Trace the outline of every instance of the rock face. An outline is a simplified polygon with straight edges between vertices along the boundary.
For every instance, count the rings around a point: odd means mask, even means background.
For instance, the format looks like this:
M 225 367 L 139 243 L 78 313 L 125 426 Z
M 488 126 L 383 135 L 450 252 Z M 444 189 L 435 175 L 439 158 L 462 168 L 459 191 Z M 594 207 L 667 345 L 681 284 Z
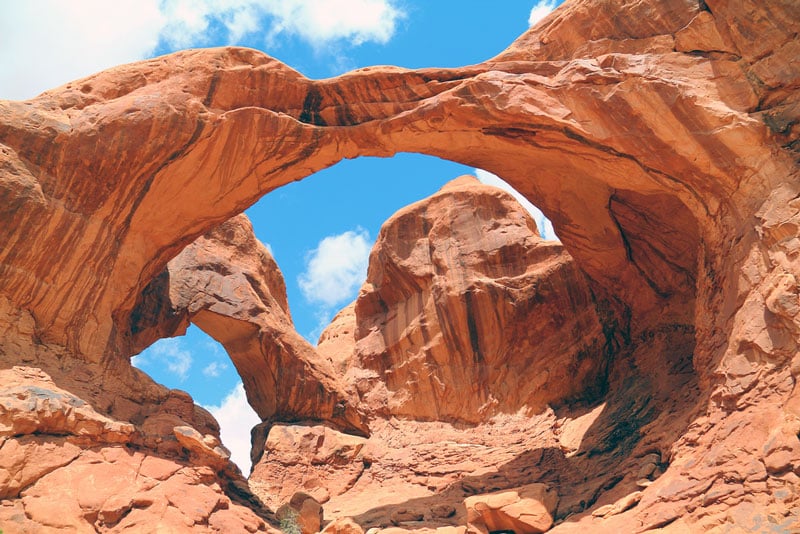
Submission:
M 263 450 L 259 451 L 251 478 L 251 486 L 267 505 L 275 509 L 288 502 L 297 491 L 304 492 L 322 503 L 329 501 L 331 497 L 343 494 L 354 485 L 365 471 L 367 463 L 364 459 L 363 454 L 366 438 L 345 434 L 321 425 L 310 426 L 300 425 L 275 425 L 268 428 L 267 438 L 262 437 Z
M 554 492 L 542 484 L 531 484 L 516 490 L 478 496 L 473 496 L 466 499 L 464 504 L 467 511 L 467 518 L 468 524 L 482 531 L 489 532 L 504 530 L 509 530 L 523 534 L 536 534 L 546 532 L 552 525 L 553 520 L 552 516 L 556 508 L 557 498 Z
M 149 417 L 137 429 L 133 424 L 116 421 L 99 413 L 87 402 L 54 384 L 50 376 L 37 368 L 16 366 L 0 371 L 0 522 L 4 532 L 81 532 L 161 529 L 174 532 L 191 530 L 228 532 L 233 530 L 254 532 L 267 530 L 265 522 L 243 503 L 247 485 L 242 479 L 238 481 L 241 494 L 235 503 L 226 493 L 237 493 L 219 485 L 221 481 L 231 482 L 232 474 L 220 477 L 219 471 L 229 468 L 228 454 L 212 434 L 204 436 L 181 419 L 180 410 L 196 410 L 188 395 L 163 402 L 160 414 Z
M 42 423 L 14 414 L 8 428 L 57 428 L 56 434 L 1 434 L 3 450 L 33 443 L 23 457 L 37 457 L 37 447 L 61 446 L 65 432 L 91 436 L 99 445 L 78 441 L 80 478 L 11 467 L 0 515 L 3 531 L 55 528 L 52 517 L 108 529 L 116 517 L 137 518 L 141 508 L 169 528 L 178 524 L 211 530 L 218 516 L 259 529 L 261 519 L 237 503 L 236 475 L 216 452 L 214 422 L 184 395 L 161 388 L 131 368 L 128 359 L 137 349 L 137 310 L 153 280 L 184 247 L 271 190 L 348 157 L 420 151 L 493 171 L 535 202 L 551 218 L 564 245 L 586 277 L 605 340 L 608 392 L 596 405 L 570 405 L 530 416 L 526 428 L 550 428 L 520 441 L 518 459 L 489 461 L 501 482 L 474 473 L 486 493 L 528 483 L 512 471 L 535 477 L 560 491 L 554 531 L 763 529 L 797 530 L 800 410 L 799 228 L 800 70 L 797 65 L 800 8 L 794 0 L 660 1 L 573 0 L 530 29 L 501 54 L 481 64 L 457 69 L 363 69 L 331 80 L 312 81 L 256 51 L 233 48 L 189 51 L 117 68 L 72 83 L 25 102 L 0 102 L 0 303 L 0 360 L 5 373 L 23 366 L 22 396 Z M 83 497 L 118 494 L 112 485 L 71 486 L 105 479 L 90 472 L 111 462 L 119 473 L 117 452 L 139 464 L 158 458 L 181 465 L 177 487 L 196 486 L 215 498 L 139 500 L 132 495 L 119 505 Z M 63 513 L 40 515 L 33 503 L 54 502 L 46 492 L 63 485 L 70 488 Z M 49 375 L 48 408 L 23 392 Z M 394 508 L 398 524 L 420 516 L 412 497 Z M 131 468 L 129 488 L 143 491 L 155 479 Z M 431 483 L 419 486 L 441 500 L 463 498 Z M 131 447 L 102 441 L 124 433 L 133 424 Z M 270 413 L 269 393 L 247 390 Z M 468 470 L 463 464 L 445 476 L 450 481 Z M 438 476 L 431 471 L 405 475 L 420 480 Z M 69 415 L 80 400 L 93 408 Z M 51 456 L 69 459 L 71 447 Z M 374 510 L 359 511 L 362 524 Z M 327 410 L 332 394 L 317 404 Z
M 438 194 L 403 209 L 384 224 L 371 253 L 367 279 L 354 306 L 354 314 L 343 314 L 336 320 L 332 331 L 321 334 L 320 354 L 351 354 L 350 379 L 365 405 L 374 413 L 426 420 L 480 422 L 499 412 L 515 413 L 521 409 L 539 413 L 548 405 L 579 397 L 595 397 L 605 384 L 604 336 L 589 289 L 582 274 L 560 244 L 539 239 L 533 219 L 508 193 L 479 183 L 474 177 L 462 177 L 447 184 Z
M 351 516 L 364 528 L 456 528 L 540 532 L 593 505 L 600 495 L 626 502 L 628 488 L 640 497 L 638 489 L 663 475 L 662 454 L 651 452 L 674 440 L 697 393 L 696 376 L 689 370 L 692 342 L 681 331 L 662 333 L 618 355 L 623 363 L 606 367 L 610 351 L 599 318 L 600 310 L 582 274 L 560 244 L 541 240 L 529 215 L 509 194 L 464 176 L 447 184 L 440 192 L 398 212 L 384 224 L 370 257 L 368 276 L 356 302 L 342 310 L 322 334 L 317 352 L 329 360 L 371 418 L 371 436 L 353 443 L 323 426 L 273 426 L 266 437 L 257 434 L 255 445 L 264 451 L 250 478 L 252 489 L 266 502 L 277 507 L 298 490 L 312 492 L 325 506 L 328 519 Z M 670 342 L 674 362 L 665 369 L 656 358 Z M 635 428 L 651 427 L 646 440 Z M 680 350 L 675 343 L 682 335 L 686 339 Z M 599 507 L 616 510 L 615 503 Z
M 250 403 L 263 421 L 324 420 L 345 429 L 361 433 L 367 433 L 366 423 L 352 404 L 348 404 L 346 396 L 332 370 L 325 360 L 318 358 L 312 346 L 294 330 L 289 311 L 284 281 L 276 263 L 267 250 L 255 237 L 250 221 L 242 214 L 227 221 L 187 246 L 147 288 L 133 313 L 134 344 L 145 347 L 158 338 L 183 333 L 188 322 L 193 322 L 225 347 L 243 381 Z

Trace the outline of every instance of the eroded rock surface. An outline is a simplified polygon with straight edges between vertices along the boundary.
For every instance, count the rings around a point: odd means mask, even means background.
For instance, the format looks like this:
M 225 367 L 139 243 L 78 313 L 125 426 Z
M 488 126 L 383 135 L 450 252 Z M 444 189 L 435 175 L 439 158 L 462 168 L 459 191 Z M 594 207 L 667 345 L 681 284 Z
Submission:
M 686 424 L 698 391 L 691 365 L 693 338 L 690 331 L 664 331 L 616 355 L 621 361 L 609 363 L 610 349 L 600 323 L 598 306 L 581 273 L 560 244 L 541 240 L 529 215 L 509 194 L 467 176 L 451 182 L 434 195 L 403 209 L 384 224 L 370 257 L 368 276 L 356 302 L 342 310 L 320 337 L 318 354 L 328 359 L 371 418 L 370 437 L 355 444 L 323 426 L 274 425 L 266 436 L 258 434 L 254 445 L 264 449 L 250 479 L 253 490 L 266 502 L 283 503 L 296 490 L 312 492 L 325 506 L 327 520 L 351 516 L 363 528 L 470 528 L 538 532 L 594 506 L 599 498 L 622 500 L 661 477 L 667 462 L 659 452 L 674 441 Z M 669 348 L 673 361 L 665 368 L 657 356 Z
M 266 434 L 257 432 L 255 446 L 260 447 L 250 479 L 251 486 L 267 505 L 275 509 L 288 502 L 297 491 L 306 493 L 322 503 L 349 490 L 363 474 L 369 462 L 364 459 L 363 451 L 367 438 L 344 434 L 326 426 L 282 425 L 268 425 L 263 429 Z
M 187 246 L 145 290 L 142 299 L 134 311 L 135 321 L 132 328 L 136 345 L 146 346 L 160 337 L 182 334 L 190 320 L 224 346 L 243 381 L 248 400 L 263 421 L 323 420 L 353 432 L 367 433 L 366 423 L 354 404 L 348 402 L 347 396 L 327 361 L 318 357 L 312 346 L 295 331 L 288 306 L 284 281 L 278 266 L 263 244 L 258 241 L 248 218 L 242 214 L 227 221 Z
M 148 418 L 138 427 L 98 413 L 91 405 L 74 394 L 57 386 L 49 376 L 38 368 L 15 366 L 0 372 L 0 527 L 6 533 L 137 531 L 265 531 L 268 525 L 248 505 L 258 508 L 256 499 L 249 502 L 246 482 L 234 473 L 220 476 L 220 470 L 233 469 L 228 460 L 229 453 L 221 448 L 214 427 L 205 436 L 181 418 L 179 406 L 167 399 L 159 408 L 162 412 Z M 196 408 L 185 393 L 182 407 L 191 411 Z
M 598 396 L 605 384 L 605 340 L 592 296 L 584 277 L 560 243 L 540 240 L 533 219 L 508 193 L 479 183 L 474 177 L 462 177 L 447 184 L 439 193 L 399 211 L 384 224 L 371 253 L 367 278 L 355 303 L 354 314 L 342 313 L 321 337 L 319 351 L 334 362 L 351 354 L 346 372 L 352 386 L 372 413 L 417 419 L 479 423 L 498 413 L 535 412 L 570 399 Z
M 536 534 L 546 532 L 552 526 L 554 513 L 557 503 L 557 497 L 553 491 L 542 484 L 531 484 L 514 490 L 470 497 L 465 500 L 464 504 L 467 511 L 467 524 L 483 532 L 491 532 L 503 530 L 509 530 L 522 534 Z
M 538 413 L 554 436 L 561 420 L 574 455 L 560 459 L 558 440 L 525 443 L 517 470 L 561 489 L 554 532 L 651 530 L 798 529 L 800 386 L 798 299 L 800 224 L 798 157 L 800 80 L 797 63 L 800 6 L 792 0 L 660 1 L 573 0 L 530 29 L 501 54 L 479 65 L 455 69 L 368 68 L 329 80 L 312 81 L 259 52 L 235 48 L 189 51 L 104 71 L 24 102 L 0 102 L 0 217 L 7 222 L 0 231 L 0 360 L 6 370 L 18 365 L 42 370 L 52 379 L 62 407 L 74 397 L 89 404 L 97 415 L 141 430 L 138 452 L 149 458 L 165 456 L 191 470 L 204 461 L 180 445 L 173 429 L 189 425 L 212 451 L 215 423 L 185 396 L 156 386 L 128 364 L 135 345 L 133 312 L 149 284 L 184 247 L 270 191 L 347 157 L 413 151 L 443 157 L 498 173 L 551 217 L 561 240 L 587 278 L 609 351 L 608 396 L 586 434 L 577 431 L 583 417 L 601 405 L 567 406 L 568 413 Z M 178 499 L 168 500 L 158 520 L 209 528 L 223 505 L 209 505 L 199 517 Z M 68 499 L 59 520 L 93 523 L 127 508 Z M 1 501 L 0 512 L 30 529 L 43 528 L 21 497 Z M 202 487 L 227 491 L 236 474 L 210 469 L 212 479 L 199 475 Z M 395 517 L 398 524 L 418 516 L 408 499 Z M 80 496 L 114 493 L 97 486 L 73 491 Z M 18 447 L 25 436 L 4 436 L 2 447 Z M 91 415 L 89 427 L 107 429 L 105 420 Z M 91 467 L 95 448 L 79 445 Z M 606 504 L 614 514 L 591 514 Z M 524 452 L 543 450 L 540 462 Z M 566 491 L 581 497 L 570 505 Z

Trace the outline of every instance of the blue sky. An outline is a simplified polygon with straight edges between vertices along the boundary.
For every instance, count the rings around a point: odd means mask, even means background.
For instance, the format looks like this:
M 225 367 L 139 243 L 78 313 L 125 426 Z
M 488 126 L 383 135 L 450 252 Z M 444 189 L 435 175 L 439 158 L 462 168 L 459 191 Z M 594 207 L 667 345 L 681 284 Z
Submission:
M 450 1 L 410 0 L 115 0 L 29 0 L 0 4 L 0 98 L 23 99 L 105 68 L 190 47 L 238 45 L 260 49 L 312 78 L 328 78 L 358 67 L 386 64 L 411 68 L 460 66 L 480 62 L 498 54 L 533 23 L 553 9 L 561 0 Z M 476 174 L 485 182 L 503 186 L 497 177 L 462 165 L 422 155 L 401 154 L 391 159 L 367 158 L 347 160 L 306 179 L 274 191 L 247 210 L 259 239 L 268 244 L 286 279 L 290 306 L 297 330 L 313 343 L 329 319 L 355 297 L 365 275 L 367 256 L 382 223 L 398 209 L 435 192 L 449 180 L 465 173 Z M 223 439 L 246 474 L 249 470 L 249 428 L 259 421 L 246 404 L 240 380 L 223 348 L 193 326 L 184 337 L 160 341 L 135 358 L 133 363 L 167 386 L 186 390 L 201 404 L 210 408 L 223 426 Z

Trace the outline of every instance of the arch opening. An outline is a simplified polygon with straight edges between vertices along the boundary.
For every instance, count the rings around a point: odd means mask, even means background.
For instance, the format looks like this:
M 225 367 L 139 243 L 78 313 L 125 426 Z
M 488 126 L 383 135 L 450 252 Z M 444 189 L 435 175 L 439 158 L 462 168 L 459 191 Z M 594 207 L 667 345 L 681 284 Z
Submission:
M 223 345 L 192 323 L 180 337 L 161 338 L 132 358 L 131 364 L 150 375 L 155 381 L 170 388 L 183 390 L 190 394 L 195 402 L 210 412 L 220 425 L 220 438 L 224 446 L 231 451 L 231 460 L 246 474 L 251 471 L 250 450 L 250 429 L 262 422 L 247 401 L 240 377 L 235 370 Z
M 558 415 L 570 425 L 588 411 L 594 418 L 583 430 L 582 438 L 570 442 L 571 455 L 600 458 L 598 465 L 607 471 L 613 463 L 609 458 L 632 453 L 639 444 L 639 429 L 663 421 L 665 406 L 677 389 L 691 396 L 697 395 L 695 375 L 691 367 L 694 338 L 693 327 L 664 312 L 659 323 L 638 322 L 628 307 L 628 316 L 618 314 L 610 300 L 614 293 L 607 288 L 603 294 L 593 286 L 590 282 L 584 307 L 594 308 L 600 322 L 602 344 L 592 349 L 606 358 L 604 367 L 594 370 L 598 378 L 593 387 L 580 394 L 554 403 L 555 411 L 544 412 Z M 274 360 L 266 372 L 254 364 L 243 363 L 240 369 L 251 403 L 260 407 L 265 424 L 255 430 L 253 460 L 261 466 L 256 478 L 265 476 L 263 456 L 269 430 L 281 420 L 300 425 L 329 420 L 335 427 L 357 433 L 362 422 L 355 413 L 341 415 L 341 399 L 354 400 L 353 394 L 333 386 L 337 377 L 337 362 L 331 357 L 332 366 L 309 366 L 307 359 L 298 367 L 296 350 L 286 359 L 285 347 L 300 346 L 311 355 L 316 350 L 299 337 L 289 323 L 285 323 L 294 333 L 289 335 L 272 327 L 266 335 L 245 318 L 254 315 L 253 307 L 245 307 L 245 313 L 221 309 L 232 304 L 228 299 L 211 303 L 191 302 L 187 318 L 223 343 L 235 362 L 244 362 L 259 353 L 263 361 Z M 608 216 L 613 220 L 626 247 L 626 258 L 647 273 L 659 269 L 665 270 L 657 278 L 658 297 L 666 300 L 683 298 L 682 306 L 674 308 L 691 314 L 693 289 L 685 288 L 695 280 L 694 267 L 688 262 L 674 264 L 668 260 L 672 253 L 684 254 L 686 248 L 669 249 L 672 233 L 654 240 L 637 237 L 652 231 L 668 228 L 677 220 L 681 226 L 674 231 L 684 239 L 682 247 L 689 247 L 696 236 L 693 218 L 686 208 L 668 197 L 617 190 L 607 200 Z M 281 395 L 293 402 L 309 393 L 311 399 L 320 386 L 331 387 L 332 395 L 312 403 L 298 416 L 295 406 L 279 406 Z M 254 291 L 263 306 L 257 313 L 271 313 L 280 308 L 288 317 L 288 303 L 281 301 L 264 306 L 266 291 Z M 225 276 L 233 274 L 222 262 L 214 262 L 213 270 L 197 264 L 189 270 Z M 479 344 L 488 331 L 480 333 L 474 325 L 483 319 L 477 314 L 466 325 Z M 372 367 L 385 376 L 396 372 L 397 363 Z M 315 375 L 295 392 L 297 376 Z M 630 406 L 631 395 L 649 400 L 642 406 Z M 387 386 L 395 393 L 409 384 L 401 380 Z M 239 229 L 212 230 L 218 237 L 235 234 Z M 676 437 L 686 421 L 669 423 Z M 437 421 L 437 413 L 417 416 L 420 421 Z M 415 420 L 414 414 L 396 410 L 395 415 Z M 491 300 L 465 309 L 482 310 Z M 664 374 L 659 356 L 667 360 L 668 371 Z M 650 350 L 640 351 L 641 342 L 650 343 Z M 564 463 L 594 464 L 563 458 Z M 438 419 L 459 422 L 451 414 Z M 474 293 L 468 291 L 461 296 L 469 300 Z M 254 285 L 252 275 L 241 279 Z M 355 397 L 354 406 L 365 399 Z M 669 437 L 662 446 L 668 447 Z M 472 426 L 480 421 L 468 421 Z
M 24 103 L 0 102 L 4 196 L 17 224 L 8 226 L 0 256 L 3 275 L 2 314 L 15 323 L 1 348 L 17 362 L 41 364 L 95 405 L 101 428 L 108 429 L 101 411 L 122 421 L 122 443 L 183 462 L 214 439 L 214 425 L 186 396 L 156 388 L 124 360 L 136 346 L 195 320 L 228 345 L 262 417 L 298 423 L 311 416 L 353 433 L 372 428 L 336 384 L 336 372 L 285 351 L 301 338 L 282 328 L 253 329 L 252 318 L 258 314 L 288 315 L 288 308 L 258 288 L 271 269 L 252 277 L 195 259 L 185 264 L 181 278 L 160 275 L 168 260 L 201 238 L 236 235 L 228 221 L 268 192 L 347 158 L 423 152 L 496 173 L 542 204 L 588 283 L 587 307 L 599 316 L 604 381 L 589 398 L 568 400 L 527 418 L 525 430 L 543 440 L 497 468 L 447 487 L 456 500 L 470 492 L 485 493 L 521 482 L 518 474 L 566 488 L 553 515 L 558 521 L 585 510 L 600 496 L 617 502 L 607 514 L 616 513 L 639 486 L 634 474 L 646 471 L 645 489 L 661 473 L 673 451 L 679 458 L 666 484 L 643 491 L 642 504 L 625 518 L 656 528 L 686 520 L 701 528 L 752 512 L 752 503 L 779 508 L 795 454 L 797 430 L 784 418 L 793 409 L 797 328 L 796 239 L 796 160 L 791 152 L 796 136 L 792 72 L 773 72 L 795 45 L 791 13 L 778 7 L 749 21 L 736 5 L 709 10 L 690 2 L 678 9 L 645 2 L 626 7 L 629 23 L 620 34 L 620 12 L 608 1 L 593 8 L 578 0 L 530 30 L 497 58 L 459 70 L 371 68 L 316 82 L 256 51 L 237 48 L 187 51 L 101 73 Z M 480 325 L 494 318 L 491 306 L 474 304 L 495 294 L 487 286 L 469 285 L 454 309 L 467 337 L 441 332 L 479 363 L 487 354 Z M 707 499 L 719 493 L 685 469 L 706 467 L 709 481 L 735 470 L 724 457 L 713 466 L 702 463 L 709 450 L 746 450 L 758 469 L 738 484 L 755 502 Z M 405 338 L 399 325 L 425 302 L 405 285 L 393 301 L 375 289 L 361 314 L 391 302 L 397 312 L 386 335 L 359 337 L 373 347 Z M 207 280 L 218 274 L 219 287 L 178 307 L 166 306 L 158 289 L 180 280 Z M 414 514 L 413 499 L 389 509 L 360 511 L 362 523 L 379 510 L 395 522 Z M 365 469 L 379 469 L 384 458 L 373 455 L 352 458 Z M 238 276 L 251 293 L 226 292 L 224 282 Z M 382 274 L 399 278 L 399 262 L 385 262 Z M 260 364 L 286 357 L 285 365 L 259 373 Z M 421 492 L 443 487 L 427 472 Z M 361 362 L 389 363 L 375 349 Z M 219 468 L 225 459 L 211 454 L 201 460 Z M 765 35 L 755 53 L 746 35 Z M 438 449 L 448 447 L 446 439 L 425 433 Z M 739 442 L 730 428 L 741 428 L 751 440 Z M 111 401 L 95 379 L 121 395 Z M 145 439 L 136 430 L 164 425 Z M 182 434 L 182 422 L 190 422 L 198 432 Z M 436 266 L 458 263 L 444 253 Z M 181 438 L 190 438 L 189 450 L 179 450 Z M 467 428 L 450 425 L 448 438 Z M 416 449 L 420 458 L 437 450 Z
M 255 234 L 277 235 L 275 231 L 263 232 L 264 225 L 269 228 L 269 220 L 279 221 L 281 227 L 297 228 L 293 224 L 304 218 L 314 218 L 308 225 L 315 227 L 331 223 L 330 217 L 337 209 L 352 212 L 333 197 L 330 190 L 319 187 L 326 181 L 338 180 L 336 188 L 348 190 L 356 186 L 361 192 L 367 191 L 370 183 L 366 177 L 377 171 L 384 179 L 405 178 L 401 186 L 393 190 L 357 195 L 359 205 L 378 204 L 376 197 L 383 196 L 389 203 L 376 210 L 379 215 L 372 215 L 372 235 L 377 236 L 377 229 L 386 217 L 408 202 L 419 199 L 433 192 L 450 178 L 469 171 L 478 171 L 453 163 L 417 155 L 405 155 L 389 160 L 359 160 L 365 168 L 360 172 L 361 177 L 347 182 L 346 177 L 353 174 L 353 166 L 343 165 L 344 169 L 339 169 L 338 175 L 330 176 L 323 172 L 298 185 L 301 190 L 292 198 L 287 198 L 281 188 L 264 198 L 268 201 L 274 199 L 273 203 L 261 207 L 261 213 L 257 212 L 259 204 L 249 210 L 250 217 L 261 225 L 261 232 L 256 228 Z M 169 302 L 170 292 L 175 293 L 174 276 L 168 269 L 155 278 L 144 291 L 131 317 L 131 334 L 135 341 L 135 346 L 140 347 L 158 337 L 180 335 L 185 329 L 188 343 L 197 345 L 198 332 L 205 332 L 227 349 L 244 380 L 253 403 L 263 406 L 261 412 L 273 418 L 278 408 L 274 398 L 266 398 L 260 391 L 278 389 L 275 384 L 277 377 L 264 373 L 254 372 L 252 366 L 243 366 L 241 362 L 247 359 L 249 354 L 261 352 L 275 354 L 258 346 L 274 343 L 274 338 L 259 343 L 255 326 L 246 322 L 228 319 L 213 310 L 208 310 L 209 304 L 189 303 L 190 311 L 176 309 L 176 302 Z M 322 202 L 333 203 L 326 214 L 324 209 L 313 208 L 311 215 L 295 216 L 292 220 L 291 214 L 285 211 L 276 213 L 275 205 L 286 201 L 290 206 L 300 198 L 304 202 L 308 202 L 308 193 L 315 188 L 322 188 L 317 193 Z M 140 362 L 155 362 L 153 355 L 158 356 L 170 351 L 188 357 L 185 349 L 178 350 L 175 346 L 180 338 L 169 338 L 164 348 L 150 347 L 133 360 Z M 213 404 L 220 408 L 224 399 L 216 398 L 212 403 L 202 395 L 207 384 L 200 385 L 200 389 L 188 387 L 186 382 L 165 380 L 157 375 L 158 380 L 171 386 L 187 390 L 191 393 L 200 392 L 198 401 L 207 408 Z M 257 273 L 246 273 L 243 279 L 252 284 L 253 278 L 269 278 L 268 284 L 275 284 L 270 289 L 280 301 L 287 297 L 281 295 L 283 282 L 272 279 L 263 270 Z M 225 259 L 216 258 L 207 265 L 196 265 L 198 271 L 209 271 L 221 276 L 231 275 L 230 265 L 225 266 Z M 370 226 L 368 214 L 367 221 L 359 218 L 343 222 L 336 221 L 329 225 L 332 231 L 346 227 Z M 297 324 L 298 313 L 288 314 L 288 302 L 280 302 L 278 306 Z M 297 294 L 297 275 L 291 275 L 284 287 L 293 288 Z M 232 386 L 228 385 L 223 389 L 232 400 L 240 400 Z M 325 230 L 314 233 L 310 243 L 323 239 L 329 231 Z M 326 322 L 317 328 L 325 327 L 332 317 L 332 312 L 339 311 L 338 307 L 324 310 L 329 314 Z M 296 258 L 303 258 L 306 251 L 294 249 Z M 292 231 L 282 230 L 291 241 L 296 241 Z M 292 383 L 291 371 L 283 370 L 286 380 Z M 138 365 L 146 371 L 152 371 L 153 366 Z M 313 346 L 319 336 L 318 332 L 310 340 Z M 357 295 L 354 291 L 346 298 L 351 301 Z M 241 339 L 250 339 L 249 345 L 242 345 Z M 211 284 L 213 288 L 221 289 L 222 284 Z M 184 304 L 198 299 L 191 296 Z M 342 301 L 337 303 L 340 307 L 348 302 Z M 273 246 L 268 246 L 269 253 L 273 253 Z M 258 250 L 254 247 L 250 252 L 256 254 Z M 202 292 L 211 291 L 207 285 Z M 252 375 L 263 375 L 253 380 Z M 259 298 L 265 299 L 263 290 Z M 241 317 L 247 313 L 234 314 Z M 273 230 L 280 225 L 274 223 Z M 227 426 L 223 423 L 223 434 Z M 410 187 L 413 181 L 417 187 Z M 214 255 L 208 251 L 204 251 L 208 255 Z M 257 313 L 249 309 L 248 313 Z M 256 345 L 251 344 L 255 338 Z M 359 287 L 363 279 L 358 282 Z

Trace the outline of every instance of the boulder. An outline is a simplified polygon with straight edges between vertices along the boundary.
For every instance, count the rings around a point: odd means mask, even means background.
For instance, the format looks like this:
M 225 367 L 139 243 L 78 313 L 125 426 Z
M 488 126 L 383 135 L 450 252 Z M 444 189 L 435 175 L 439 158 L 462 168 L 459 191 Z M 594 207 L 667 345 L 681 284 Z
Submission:
M 553 523 L 553 518 L 558 501 L 558 494 L 552 489 L 543 484 L 532 484 L 512 490 L 488 494 L 471 496 L 463 501 L 467 511 L 467 523 L 483 532 L 504 531 L 512 531 L 518 534 L 538 534 L 548 531 Z
M 276 517 L 280 523 L 281 530 L 286 534 L 315 534 L 321 531 L 323 518 L 323 509 L 320 503 L 308 494 L 301 492 L 296 492 L 287 503 L 278 508 L 276 512 Z

